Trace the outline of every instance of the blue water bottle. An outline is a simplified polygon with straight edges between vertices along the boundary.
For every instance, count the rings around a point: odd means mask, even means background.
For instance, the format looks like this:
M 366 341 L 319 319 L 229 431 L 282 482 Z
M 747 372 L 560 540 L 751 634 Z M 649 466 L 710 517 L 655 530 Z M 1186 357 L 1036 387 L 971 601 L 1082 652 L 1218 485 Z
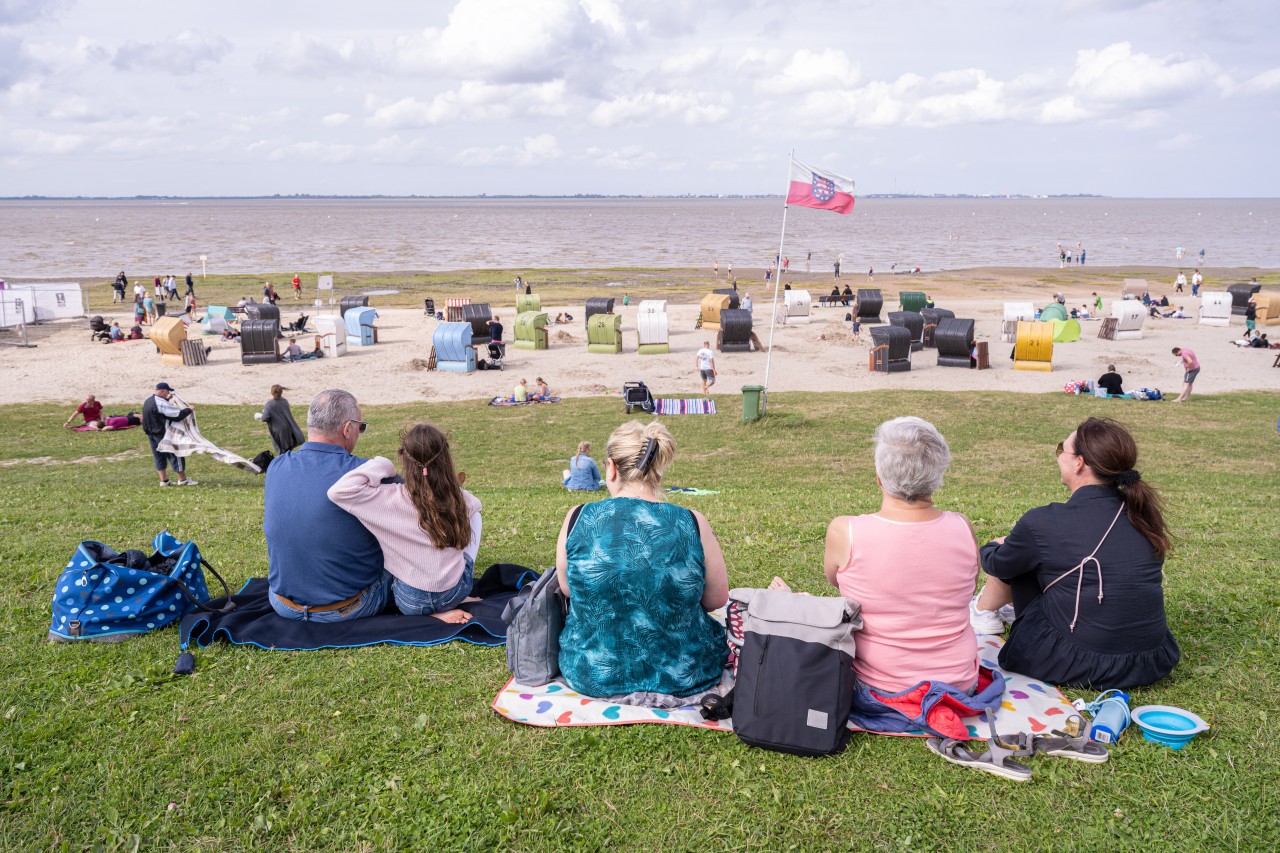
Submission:
M 1093 721 L 1090 732 L 1090 739 L 1105 744 L 1112 744 L 1118 741 L 1119 737 L 1130 722 L 1129 695 L 1123 691 L 1116 690 L 1103 693 L 1089 706 L 1093 714 Z M 1107 697 L 1107 693 L 1113 694 Z

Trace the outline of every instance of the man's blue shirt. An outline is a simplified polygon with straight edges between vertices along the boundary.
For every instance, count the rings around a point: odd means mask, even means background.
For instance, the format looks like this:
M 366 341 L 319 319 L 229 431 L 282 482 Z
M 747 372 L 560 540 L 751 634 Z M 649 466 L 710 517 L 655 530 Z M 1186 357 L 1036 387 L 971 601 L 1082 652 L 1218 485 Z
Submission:
M 309 441 L 273 460 L 267 470 L 264 491 L 264 531 L 268 548 L 270 590 L 300 605 L 317 607 L 348 599 L 383 577 L 383 555 L 377 540 L 354 516 L 330 502 L 326 490 L 343 475 L 366 461 L 345 451 L 338 445 Z

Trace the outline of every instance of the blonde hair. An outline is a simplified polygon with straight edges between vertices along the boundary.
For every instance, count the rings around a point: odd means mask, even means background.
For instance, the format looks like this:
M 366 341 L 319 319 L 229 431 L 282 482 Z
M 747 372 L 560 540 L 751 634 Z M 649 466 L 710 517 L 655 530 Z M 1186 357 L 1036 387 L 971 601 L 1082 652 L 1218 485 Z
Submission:
M 647 484 L 656 488 L 660 483 L 665 470 L 673 460 L 676 448 L 675 438 L 666 427 L 655 420 L 646 425 L 634 420 L 617 427 L 610 436 L 606 445 L 606 456 L 613 461 L 621 481 Z M 638 467 L 645 454 L 650 438 L 655 444 L 653 458 L 646 471 L 641 472 Z
M 576 454 L 573 459 L 573 464 L 577 464 L 578 458 L 583 455 L 587 455 L 589 456 L 591 448 L 591 441 L 581 441 L 578 446 Z

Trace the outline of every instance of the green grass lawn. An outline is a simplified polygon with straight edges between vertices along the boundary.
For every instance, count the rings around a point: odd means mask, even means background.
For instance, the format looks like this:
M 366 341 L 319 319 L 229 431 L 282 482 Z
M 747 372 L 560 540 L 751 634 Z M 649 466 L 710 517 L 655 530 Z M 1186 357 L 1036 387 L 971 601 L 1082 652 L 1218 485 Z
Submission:
M 195 676 L 169 676 L 178 649 L 175 629 L 113 645 L 46 645 L 51 588 L 79 540 L 96 539 L 119 548 L 144 547 L 161 528 L 194 540 L 234 586 L 266 572 L 260 479 L 197 456 L 190 465 L 199 488 L 159 490 L 140 431 L 83 435 L 59 429 L 67 407 L 9 406 L 0 411 L 0 850 L 121 850 L 680 849 L 1111 849 L 1141 847 L 1274 849 L 1280 841 L 1280 608 L 1277 500 L 1279 394 L 1200 395 L 1189 404 L 1115 402 L 1066 395 L 905 393 L 773 394 L 765 420 L 743 426 L 736 397 L 721 397 L 719 416 L 666 418 L 680 446 L 666 484 L 719 490 L 719 495 L 675 498 L 706 513 L 724 546 L 732 586 L 760 586 L 779 573 L 797 588 L 822 593 L 822 538 L 830 517 L 878 507 L 869 446 L 873 426 L 888 417 L 912 413 L 931 419 L 948 438 L 955 458 L 938 505 L 969 514 L 981 540 L 1004 534 L 1026 508 L 1064 498 L 1052 447 L 1090 413 L 1117 416 L 1139 437 L 1142 475 L 1165 493 L 1177 548 L 1166 563 L 1168 613 L 1184 657 L 1171 679 L 1134 694 L 1134 704 L 1169 703 L 1196 711 L 1214 726 L 1180 753 L 1147 742 L 1132 728 L 1101 767 L 1042 757 L 1031 761 L 1036 779 L 1026 786 L 945 764 L 916 740 L 858 735 L 838 758 L 808 760 L 747 748 L 730 735 L 665 726 L 541 730 L 509 723 L 488 707 L 507 677 L 502 649 L 465 645 L 289 653 L 219 645 L 198 652 Z M 401 425 L 426 417 L 450 430 L 456 460 L 486 508 L 480 566 L 503 560 L 540 568 L 552 561 L 558 524 L 574 500 L 559 487 L 560 472 L 579 439 L 599 447 L 624 416 L 619 397 L 510 409 L 487 408 L 478 402 L 370 407 L 359 453 L 392 455 Z M 200 407 L 202 431 L 221 445 L 248 457 L 270 444 L 251 407 Z

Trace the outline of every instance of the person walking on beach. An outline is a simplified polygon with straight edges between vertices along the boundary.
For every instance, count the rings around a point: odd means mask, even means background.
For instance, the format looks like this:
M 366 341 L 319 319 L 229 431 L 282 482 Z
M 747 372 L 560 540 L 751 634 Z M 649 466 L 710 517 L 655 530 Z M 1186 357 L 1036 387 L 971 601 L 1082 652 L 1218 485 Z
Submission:
M 1184 272 L 1180 270 L 1175 280 L 1175 292 L 1180 293 L 1184 291 L 1187 280 Z
M 1188 348 L 1173 347 L 1172 354 L 1180 358 L 1184 373 L 1184 385 L 1180 396 L 1172 402 L 1186 402 L 1190 397 L 1193 385 L 1200 371 L 1200 364 L 1194 352 Z
M 1081 249 L 1079 255 L 1079 263 L 1083 266 L 1086 262 L 1086 250 Z
M 718 277 L 719 273 L 719 264 L 717 259 L 713 263 L 713 276 Z
M 841 262 L 838 257 L 833 264 L 834 274 L 834 279 L 839 279 L 841 270 Z
M 189 271 L 186 276 L 185 280 L 186 286 L 186 296 L 195 297 L 194 282 L 193 274 Z
M 717 372 L 715 366 L 714 353 L 711 349 L 709 340 L 704 340 L 702 348 L 696 353 L 697 365 L 702 383 L 702 395 L 707 395 L 711 386 L 715 384 Z
M 1096 291 L 1091 294 L 1093 296 L 1095 311 L 1100 318 L 1103 307 L 1103 303 L 1102 299 Z
M 1198 269 L 1196 269 L 1193 274 L 1191 281 L 1192 291 L 1192 296 L 1197 297 L 1200 288 L 1203 282 L 1203 277 Z
M 518 293 L 523 291 L 524 285 L 522 277 L 523 276 L 517 275 L 514 280 L 515 288 Z
M 298 274 L 296 272 L 291 281 L 296 299 L 301 299 L 301 280 Z
M 124 303 L 125 299 L 125 290 L 128 284 L 127 278 L 123 270 L 117 276 L 113 284 L 113 303 L 117 302 Z

